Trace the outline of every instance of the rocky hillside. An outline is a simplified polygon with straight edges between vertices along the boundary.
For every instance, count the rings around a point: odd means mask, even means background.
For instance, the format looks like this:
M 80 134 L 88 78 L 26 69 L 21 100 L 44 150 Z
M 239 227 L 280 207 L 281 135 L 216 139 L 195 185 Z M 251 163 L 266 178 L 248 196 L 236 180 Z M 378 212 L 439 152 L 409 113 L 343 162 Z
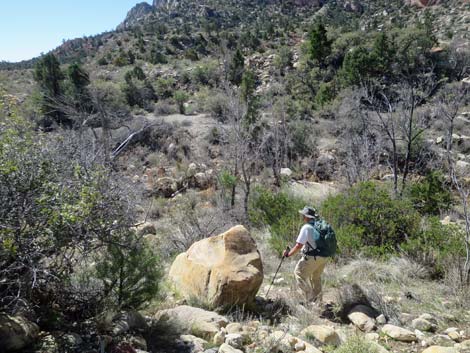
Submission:
M 157 0 L 136 5 L 115 31 L 68 41 L 46 55 L 23 63 L 0 63 L 0 352 L 174 353 L 470 353 L 470 81 L 470 5 L 469 1 L 381 0 Z M 305 301 L 295 266 L 303 255 L 281 256 L 287 246 L 294 246 L 302 221 L 298 210 L 312 205 L 335 231 L 339 252 L 327 263 L 322 278 L 322 297 L 315 302 Z

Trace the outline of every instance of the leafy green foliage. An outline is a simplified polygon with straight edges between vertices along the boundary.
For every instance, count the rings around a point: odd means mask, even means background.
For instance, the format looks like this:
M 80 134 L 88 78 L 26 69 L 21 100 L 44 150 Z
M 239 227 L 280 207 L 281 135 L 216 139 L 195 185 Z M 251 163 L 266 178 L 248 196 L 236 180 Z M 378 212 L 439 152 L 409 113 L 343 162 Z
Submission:
M 245 60 L 242 51 L 239 49 L 237 49 L 234 55 L 230 64 L 229 69 L 228 75 L 229 81 L 235 85 L 240 85 L 243 76 Z
M 179 90 L 174 93 L 174 98 L 178 108 L 180 114 L 185 114 L 185 104 L 186 102 L 189 98 L 188 94 L 186 92 Z
M 325 26 L 321 23 L 317 23 L 311 30 L 308 37 L 308 51 L 309 59 L 316 63 L 321 67 L 325 67 L 327 58 L 331 53 L 331 42 L 327 36 L 327 32 Z
M 268 189 L 258 187 L 255 191 L 251 201 L 251 205 L 249 214 L 251 222 L 259 226 L 268 226 L 270 230 L 271 234 L 269 242 L 273 250 L 281 254 L 284 249 L 294 241 L 302 223 L 302 219 L 297 211 L 301 209 L 305 206 L 305 201 L 299 198 L 291 196 L 285 192 L 274 192 Z
M 431 217 L 424 220 L 422 229 L 416 237 L 411 238 L 405 243 L 401 244 L 401 250 L 406 253 L 409 257 L 431 270 L 433 275 L 437 277 L 444 275 L 450 259 L 458 259 L 465 256 L 465 250 L 462 244 L 463 234 L 463 230 L 459 226 L 454 224 L 448 225 L 441 224 L 439 217 Z
M 408 193 L 409 193 L 409 197 L 415 208 L 422 214 L 435 215 L 439 215 L 443 212 L 449 210 L 452 204 L 452 195 L 448 186 L 446 185 L 444 177 L 440 171 L 434 171 L 427 174 L 425 179 L 410 186 Z
M 346 252 L 363 252 L 382 255 L 394 252 L 408 239 L 419 235 L 421 217 L 408 200 L 393 199 L 387 189 L 372 182 L 364 182 L 358 184 L 341 194 L 329 197 L 322 206 L 322 214 L 332 225 L 337 233 L 340 250 Z
M 0 270 L 2 277 L 0 284 L 0 311 L 14 312 L 21 308 L 30 310 L 38 317 L 56 328 L 78 320 L 90 318 L 105 309 L 105 304 L 110 302 L 117 306 L 126 305 L 135 306 L 155 294 L 159 273 L 142 266 L 154 265 L 155 261 L 139 254 L 149 254 L 135 238 L 129 235 L 134 216 L 124 196 L 114 180 L 113 173 L 97 162 L 91 164 L 88 158 L 81 158 L 85 152 L 76 150 L 79 144 L 67 135 L 56 138 L 33 131 L 27 122 L 13 113 L 0 116 L 0 216 L 2 223 L 0 230 Z M 119 252 L 123 255 L 122 261 L 112 266 L 121 268 L 118 284 L 122 285 L 116 302 L 109 298 L 114 289 L 108 292 L 107 283 L 98 284 L 85 274 L 90 272 L 90 264 L 98 257 L 116 259 Z M 147 283 L 146 278 L 151 279 L 151 286 Z M 117 250 L 116 243 L 123 247 Z M 86 280 L 77 281 L 78 277 Z
M 159 285 L 159 281 L 162 275 L 159 258 L 150 248 L 147 244 L 130 232 L 127 238 L 128 245 L 124 246 L 116 244 L 110 244 L 103 258 L 98 260 L 97 266 L 97 278 L 103 282 L 105 292 L 110 294 L 111 305 L 116 308 L 123 309 L 138 309 L 144 304 L 155 298 L 158 293 Z

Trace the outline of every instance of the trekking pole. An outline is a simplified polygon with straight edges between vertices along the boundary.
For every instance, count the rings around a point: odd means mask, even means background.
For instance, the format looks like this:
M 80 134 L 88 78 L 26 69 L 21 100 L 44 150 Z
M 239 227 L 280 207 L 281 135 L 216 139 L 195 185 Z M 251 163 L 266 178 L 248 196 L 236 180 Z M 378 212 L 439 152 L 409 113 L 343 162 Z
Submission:
M 276 277 L 286 256 L 285 257 L 283 253 L 283 255 L 279 264 L 276 271 L 269 288 L 266 294 L 266 298 L 267 298 L 270 291 L 274 283 Z M 290 250 L 290 249 L 287 245 L 286 250 L 288 253 Z

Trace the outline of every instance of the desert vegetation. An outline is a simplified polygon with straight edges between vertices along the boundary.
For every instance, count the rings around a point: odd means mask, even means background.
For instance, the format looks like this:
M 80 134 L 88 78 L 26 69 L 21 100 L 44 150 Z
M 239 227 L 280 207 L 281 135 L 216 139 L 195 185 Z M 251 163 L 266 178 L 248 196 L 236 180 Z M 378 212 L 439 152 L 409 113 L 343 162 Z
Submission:
M 183 1 L 177 2 L 160 1 L 134 9 L 117 30 L 66 42 L 46 55 L 20 63 L 0 63 L 0 347 L 8 351 L 43 352 L 336 352 L 466 352 L 470 347 L 470 212 L 469 207 L 470 85 L 469 4 L 464 1 L 442 1 L 422 7 L 400 1 Z M 305 307 L 295 289 L 294 261 L 285 259 L 277 278 L 273 278 L 285 247 L 293 244 L 302 224 L 298 211 L 312 204 L 336 231 L 338 254 L 325 268 L 323 305 Z M 186 265 L 182 259 L 200 244 L 214 246 L 231 235 L 244 240 L 238 247 L 226 240 L 226 267 L 248 261 L 255 282 L 236 288 L 240 297 L 226 295 L 208 273 L 205 293 L 214 289 L 217 295 L 187 295 L 175 279 Z M 211 267 L 222 250 L 216 248 L 201 255 Z M 358 305 L 368 308 L 363 322 L 356 321 Z M 254 301 L 240 300 L 242 293 Z M 244 260 L 232 260 L 236 253 Z

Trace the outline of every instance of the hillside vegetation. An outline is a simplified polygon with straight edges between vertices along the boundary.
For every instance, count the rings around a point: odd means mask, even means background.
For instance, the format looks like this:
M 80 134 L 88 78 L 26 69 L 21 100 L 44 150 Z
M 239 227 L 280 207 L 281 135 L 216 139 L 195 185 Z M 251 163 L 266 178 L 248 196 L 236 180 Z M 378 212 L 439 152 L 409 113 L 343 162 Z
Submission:
M 19 63 L 0 62 L 0 351 L 49 352 L 319 352 L 352 353 L 393 352 L 468 352 L 470 348 L 470 5 L 468 1 L 295 0 L 205 1 L 179 0 L 137 4 L 115 31 L 69 40 L 43 56 Z M 258 279 L 262 284 L 255 301 L 239 307 L 221 295 L 215 306 L 213 298 L 195 298 L 177 290 L 171 271 L 192 244 L 237 226 L 227 233 L 256 241 L 233 246 L 244 256 L 230 265 L 245 262 L 247 253 L 255 256 Z M 323 304 L 307 306 L 295 290 L 294 261 L 285 259 L 275 281 L 273 277 L 285 248 L 293 245 L 302 223 L 297 211 L 307 205 L 315 206 L 336 231 L 339 253 L 325 268 Z M 222 250 L 217 247 L 205 255 L 210 265 Z M 205 286 L 214 286 L 210 269 Z M 246 282 L 237 295 L 250 287 Z

